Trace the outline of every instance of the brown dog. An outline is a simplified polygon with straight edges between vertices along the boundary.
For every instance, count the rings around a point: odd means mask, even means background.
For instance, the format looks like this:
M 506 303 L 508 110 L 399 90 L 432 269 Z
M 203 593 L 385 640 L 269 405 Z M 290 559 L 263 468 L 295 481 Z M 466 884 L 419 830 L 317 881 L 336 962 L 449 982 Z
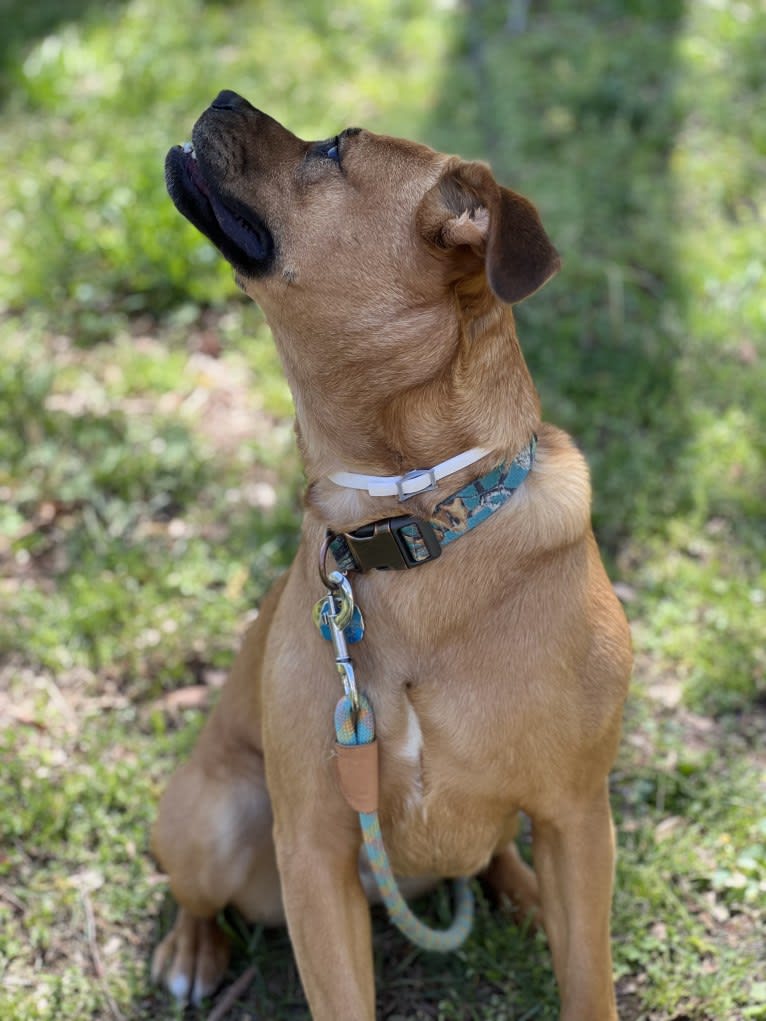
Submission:
M 614 849 L 607 780 L 618 738 L 631 661 L 628 625 L 603 569 L 590 524 L 588 468 L 566 434 L 540 421 L 538 398 L 518 345 L 510 305 L 539 289 L 560 264 L 531 203 L 497 184 L 485 164 L 468 163 L 412 143 L 351 128 L 329 142 L 304 142 L 234 93 L 223 92 L 195 124 L 192 145 L 172 149 L 167 162 L 168 188 L 178 208 L 217 245 L 267 316 L 292 390 L 308 486 L 300 549 L 289 572 L 268 595 L 189 762 L 175 773 L 163 797 L 152 843 L 181 908 L 175 926 L 155 952 L 154 970 L 176 995 L 197 1000 L 214 989 L 227 965 L 227 945 L 214 917 L 228 903 L 266 925 L 286 919 L 312 1015 L 319 1021 L 374 1019 L 374 986 L 368 904 L 359 873 L 359 821 L 340 793 L 334 765 L 333 708 L 342 692 L 330 649 L 312 624 L 311 606 L 326 592 L 316 566 L 324 538 L 407 512 L 423 524 L 446 498 L 515 457 L 538 436 L 532 470 L 510 499 L 476 528 L 412 570 L 358 571 L 350 575 L 368 630 L 353 652 L 357 678 L 374 707 L 380 751 L 380 821 L 393 868 L 404 878 L 473 875 L 480 872 L 526 911 L 539 909 L 551 947 L 565 1021 L 605 1021 L 616 1018 L 609 936 Z M 406 502 L 338 484 L 329 477 L 342 471 L 396 477 L 474 448 L 482 456 Z M 520 808 L 532 818 L 535 872 L 523 864 L 513 841 Z

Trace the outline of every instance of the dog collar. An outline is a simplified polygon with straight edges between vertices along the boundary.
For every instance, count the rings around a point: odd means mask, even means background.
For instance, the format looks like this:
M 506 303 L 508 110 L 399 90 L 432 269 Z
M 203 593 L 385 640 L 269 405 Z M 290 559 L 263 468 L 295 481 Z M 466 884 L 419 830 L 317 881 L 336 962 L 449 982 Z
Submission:
M 437 505 L 428 520 L 406 515 L 383 519 L 366 524 L 353 531 L 328 535 L 328 545 L 341 572 L 413 568 L 429 562 L 441 555 L 443 547 L 479 525 L 507 502 L 528 476 L 534 461 L 537 439 L 533 437 L 528 446 L 510 463 L 505 463 L 446 498 Z
M 377 476 L 346 472 L 336 472 L 327 477 L 334 483 L 340 486 L 367 491 L 370 496 L 398 496 L 401 502 L 416 494 L 433 491 L 440 480 L 476 462 L 491 452 L 486 448 L 475 447 L 442 462 L 429 469 L 416 469 L 405 474 L 397 476 Z

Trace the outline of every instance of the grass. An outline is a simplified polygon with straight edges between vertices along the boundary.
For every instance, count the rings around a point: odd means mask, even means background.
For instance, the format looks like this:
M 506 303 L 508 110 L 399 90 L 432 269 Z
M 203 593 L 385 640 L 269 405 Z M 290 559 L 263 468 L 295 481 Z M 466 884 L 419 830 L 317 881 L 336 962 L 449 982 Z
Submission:
M 228 271 L 163 194 L 161 159 L 220 87 L 234 87 L 310 138 L 356 122 L 492 161 L 499 178 L 533 197 L 565 260 L 562 275 L 518 313 L 520 334 L 549 418 L 571 431 L 587 453 L 594 476 L 596 529 L 633 625 L 638 667 L 612 787 L 620 850 L 614 916 L 615 962 L 622 1021 L 748 1021 L 766 1018 L 766 972 L 763 965 L 766 835 L 763 818 L 766 595 L 764 429 L 766 417 L 763 235 L 766 127 L 762 117 L 764 11 L 756 1 L 700 3 L 600 0 L 583 13 L 562 0 L 539 4 L 413 0 L 355 3 L 180 3 L 160 9 L 144 0 L 103 4 L 2 1 L 0 188 L 0 600 L 0 1015 L 9 1021 L 180 1018 L 182 1012 L 148 982 L 147 961 L 170 911 L 166 888 L 147 853 L 147 835 L 162 784 L 189 747 L 221 682 L 249 613 L 294 550 L 302 489 L 288 393 L 260 313 L 237 296 Z M 544 940 L 525 936 L 482 901 L 475 933 L 464 949 L 446 961 L 416 954 L 378 917 L 375 930 L 380 1016 L 517 1021 L 556 1017 L 557 1001 Z M 284 933 L 239 931 L 237 969 L 255 962 L 257 977 L 237 1009 L 240 1017 L 306 1018 L 300 986 Z M 441 893 L 418 907 L 438 917 L 447 908 Z

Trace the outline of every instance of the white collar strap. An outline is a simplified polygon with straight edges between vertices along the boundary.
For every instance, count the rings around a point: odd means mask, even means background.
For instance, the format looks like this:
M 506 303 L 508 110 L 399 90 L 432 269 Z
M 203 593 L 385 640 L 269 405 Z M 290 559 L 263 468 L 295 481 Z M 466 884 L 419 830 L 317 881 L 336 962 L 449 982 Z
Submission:
M 367 491 L 370 496 L 398 496 L 399 500 L 403 501 L 416 494 L 432 491 L 436 489 L 438 481 L 475 463 L 490 453 L 488 449 L 475 447 L 442 462 L 429 469 L 417 469 L 398 476 L 376 476 L 347 472 L 337 472 L 328 476 L 333 483 L 342 487 Z

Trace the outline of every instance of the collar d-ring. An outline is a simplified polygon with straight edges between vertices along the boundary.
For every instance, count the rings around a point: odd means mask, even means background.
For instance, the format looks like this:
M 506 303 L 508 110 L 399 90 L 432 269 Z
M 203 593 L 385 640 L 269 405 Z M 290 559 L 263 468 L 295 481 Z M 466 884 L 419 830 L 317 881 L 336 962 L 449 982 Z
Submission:
M 329 590 L 335 590 L 339 588 L 340 584 L 340 579 L 337 571 L 333 571 L 328 575 L 326 568 L 326 562 L 331 542 L 334 537 L 331 533 L 328 533 L 320 546 L 318 562 L 318 567 L 320 578 L 324 586 Z

